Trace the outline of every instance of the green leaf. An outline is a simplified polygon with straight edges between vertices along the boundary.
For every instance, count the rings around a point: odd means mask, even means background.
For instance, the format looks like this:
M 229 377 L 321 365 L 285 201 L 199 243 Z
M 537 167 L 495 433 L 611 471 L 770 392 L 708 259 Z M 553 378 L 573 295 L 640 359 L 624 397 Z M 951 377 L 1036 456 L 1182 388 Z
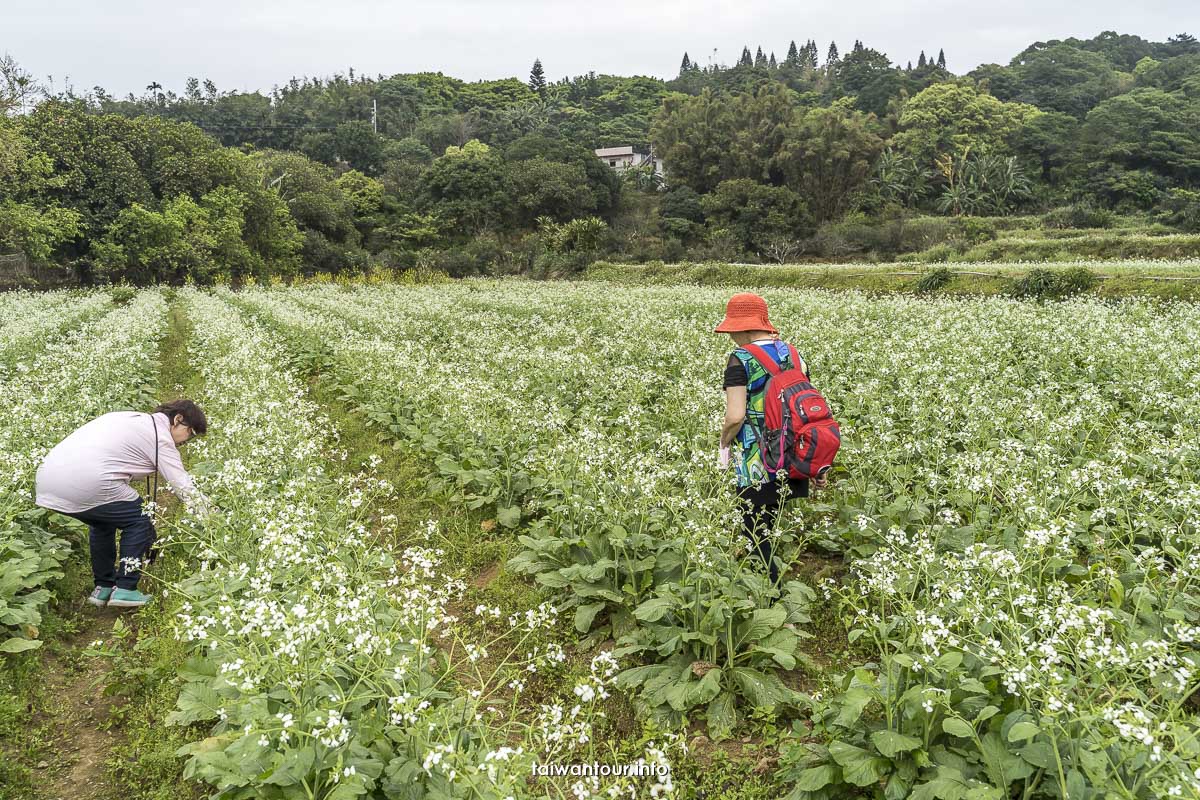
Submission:
M 1055 753 L 1053 747 L 1047 742 L 1034 742 L 1021 748 L 1019 752 L 1022 759 L 1032 765 L 1044 769 L 1052 769 L 1055 765 Z
M 853 726 L 861 716 L 863 711 L 873 698 L 872 694 L 863 688 L 856 687 L 848 690 L 837 700 L 842 706 L 835 721 L 838 725 L 849 728 Z
M 1032 738 L 1041 732 L 1038 726 L 1030 722 L 1024 721 L 1016 723 L 1008 732 L 1007 737 L 1009 742 L 1014 742 L 1026 740 Z
M 936 660 L 935 665 L 938 668 L 947 670 L 956 668 L 962 663 L 963 657 L 962 652 L 952 651 L 943 654 Z
M 711 668 L 698 683 L 692 685 L 689 700 L 689 705 L 707 704 L 718 696 L 721 690 L 721 680 L 723 673 L 720 668 Z
M 796 658 L 790 653 L 778 648 L 755 647 L 754 652 L 763 653 L 771 656 L 774 661 L 785 670 L 790 670 L 795 669 L 796 663 Z
M 595 604 L 582 605 L 577 608 L 574 622 L 576 630 L 582 633 L 586 633 L 592 626 L 595 616 L 605 607 L 606 603 L 593 603 Z
M 975 734 L 975 730 L 970 724 L 958 717 L 949 717 L 943 720 L 942 727 L 947 734 L 964 738 L 974 738 Z
M 831 764 L 824 764 L 802 771 L 798 777 L 794 789 L 811 792 L 819 790 L 830 784 L 841 780 L 841 771 L 838 766 Z
M 638 619 L 645 622 L 654 622 L 658 621 L 670 610 L 675 606 L 675 602 L 668 598 L 651 598 L 638 606 L 634 611 L 634 616 Z
M 830 756 L 842 767 L 844 781 L 854 785 L 864 787 L 876 784 L 891 771 L 891 764 L 889 760 L 874 755 L 864 749 L 839 741 L 835 741 L 829 745 Z
M 967 788 L 965 782 L 951 778 L 939 777 L 934 780 L 916 787 L 910 796 L 910 800 L 962 800 L 966 797 Z
M 709 734 L 713 741 L 720 741 L 730 736 L 737 723 L 737 715 L 735 699 L 733 693 L 726 691 L 721 693 L 708 704 L 706 711 Z
M 615 682 L 619 689 L 631 689 L 636 688 L 655 678 L 670 672 L 670 667 L 662 664 L 653 664 L 626 669 L 618 674 Z
M 981 737 L 980 750 L 983 757 L 987 773 L 993 785 L 1006 787 L 1015 781 L 1030 777 L 1034 773 L 1034 768 L 1014 753 L 1010 751 L 998 732 L 990 731 Z
M 497 511 L 497 521 L 506 528 L 514 528 L 519 525 L 521 518 L 521 510 L 519 506 L 509 506 Z
M 10 638 L 0 644 L 0 652 L 9 653 L 17 653 L 39 648 L 43 644 L 41 640 L 37 640 L 21 638 Z
M 735 683 L 742 693 L 754 706 L 770 709 L 774 708 L 776 704 L 786 702 L 792 699 L 794 693 L 784 685 L 777 675 L 765 673 L 745 667 L 738 667 L 731 670 Z
M 997 713 L 999 712 L 999 708 L 993 705 L 988 705 L 979 711 L 974 720 L 975 724 L 978 724 L 989 719 Z
M 200 721 L 212 719 L 218 717 L 218 711 L 224 704 L 223 698 L 210 686 L 200 682 L 193 682 L 184 685 L 177 700 L 177 710 L 168 716 L 168 724 L 188 725 Z
M 768 608 L 754 610 L 749 621 L 744 624 L 744 629 L 739 639 L 746 642 L 755 642 L 766 637 L 779 628 L 785 623 L 787 616 L 786 610 L 779 605 Z
M 899 753 L 911 751 L 920 747 L 922 743 L 920 739 L 889 730 L 880 730 L 873 733 L 870 738 L 872 743 L 881 754 L 889 758 L 893 758 Z

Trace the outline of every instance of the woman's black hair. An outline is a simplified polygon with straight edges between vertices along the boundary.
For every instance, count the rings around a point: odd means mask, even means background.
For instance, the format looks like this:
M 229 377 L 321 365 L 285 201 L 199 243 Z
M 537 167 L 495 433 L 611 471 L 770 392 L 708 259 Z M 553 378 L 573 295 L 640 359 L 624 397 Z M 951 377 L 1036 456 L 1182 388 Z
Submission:
M 198 435 L 204 435 L 207 430 L 207 420 L 205 414 L 197 404 L 189 399 L 177 399 L 160 405 L 154 409 L 154 413 L 162 413 L 166 415 L 169 421 L 173 422 L 176 415 L 182 415 L 185 424 L 189 427 Z

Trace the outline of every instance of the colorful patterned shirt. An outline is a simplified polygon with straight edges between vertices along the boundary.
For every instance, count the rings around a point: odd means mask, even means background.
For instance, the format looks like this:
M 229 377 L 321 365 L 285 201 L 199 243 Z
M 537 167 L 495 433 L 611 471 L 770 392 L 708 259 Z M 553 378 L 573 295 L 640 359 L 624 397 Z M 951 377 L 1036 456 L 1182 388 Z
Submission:
M 744 348 L 738 347 L 731 356 L 731 365 L 734 358 L 741 362 L 747 376 L 747 394 L 746 417 L 736 437 L 739 447 L 731 454 L 739 488 L 758 485 L 769 477 L 762 456 L 758 436 L 764 425 L 764 409 L 765 389 L 770 373 Z M 779 339 L 754 341 L 783 368 L 791 368 L 789 349 L 784 341 Z M 809 370 L 806 362 L 801 357 L 799 367 L 807 375 Z M 740 384 L 732 384 L 726 379 L 726 386 Z

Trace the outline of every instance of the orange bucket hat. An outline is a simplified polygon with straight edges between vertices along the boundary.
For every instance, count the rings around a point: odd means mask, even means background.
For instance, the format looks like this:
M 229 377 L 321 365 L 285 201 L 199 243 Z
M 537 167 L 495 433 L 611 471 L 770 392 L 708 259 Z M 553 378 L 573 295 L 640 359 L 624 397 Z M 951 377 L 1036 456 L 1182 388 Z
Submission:
M 735 295 L 728 301 L 724 318 L 713 332 L 726 333 L 748 331 L 765 331 L 773 333 L 779 333 L 768 320 L 768 311 L 766 301 L 761 297 L 752 293 L 740 293 Z

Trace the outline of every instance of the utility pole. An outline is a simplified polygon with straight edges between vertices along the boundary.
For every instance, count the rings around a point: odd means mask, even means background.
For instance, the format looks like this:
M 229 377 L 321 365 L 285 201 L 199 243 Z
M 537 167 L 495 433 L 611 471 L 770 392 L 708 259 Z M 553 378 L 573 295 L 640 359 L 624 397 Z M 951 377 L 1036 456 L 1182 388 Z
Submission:
M 378 119 L 377 100 L 373 98 L 372 101 L 372 119 L 373 129 L 374 133 L 378 134 Z

